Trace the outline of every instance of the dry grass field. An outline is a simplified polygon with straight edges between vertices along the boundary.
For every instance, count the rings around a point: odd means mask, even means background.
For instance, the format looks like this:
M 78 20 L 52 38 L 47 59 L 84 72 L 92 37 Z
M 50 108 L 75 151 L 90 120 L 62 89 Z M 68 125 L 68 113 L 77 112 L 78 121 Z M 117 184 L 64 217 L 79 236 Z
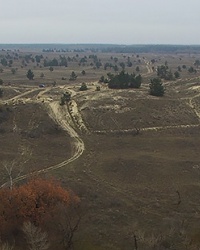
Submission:
M 55 52 L 49 53 L 38 51 L 20 51 L 12 66 L 0 66 L 4 70 L 0 74 L 0 78 L 4 83 L 0 86 L 3 90 L 3 95 L 0 99 L 0 135 L 1 147 L 0 156 L 1 186 L 8 180 L 4 165 L 16 162 L 14 175 L 18 176 L 20 166 L 20 173 L 22 177 L 19 181 L 28 177 L 30 173 L 40 174 L 53 177 L 61 181 L 63 186 L 71 188 L 81 199 L 82 219 L 77 232 L 74 237 L 74 250 L 126 250 L 137 249 L 141 250 L 166 249 L 182 250 L 191 249 L 200 249 L 200 229 L 199 225 L 200 215 L 200 124 L 200 70 L 195 67 L 197 73 L 189 73 L 187 69 L 194 64 L 195 60 L 200 58 L 200 54 L 154 54 L 150 53 L 130 54 L 79 52 Z M 138 65 L 144 81 L 140 89 L 109 90 L 107 84 L 98 82 L 100 77 L 110 72 L 114 74 L 113 68 L 103 69 L 106 62 L 113 64 L 114 58 L 118 59 L 117 63 L 120 72 L 119 62 L 127 63 L 128 58 L 133 63 L 131 67 L 125 67 L 126 72 L 133 73 Z M 169 81 L 163 81 L 166 90 L 164 97 L 157 97 L 149 95 L 149 87 L 150 79 L 156 76 L 156 71 L 151 69 L 166 63 L 174 73 L 178 66 L 187 65 L 180 73 L 180 78 Z M 74 58 L 67 66 L 53 66 L 54 70 L 50 72 L 49 67 L 44 67 L 42 60 L 38 65 L 32 61 L 22 63 L 26 54 L 32 54 L 32 59 L 37 55 L 41 55 L 48 60 L 62 56 Z M 60 99 L 65 91 L 71 92 L 71 100 L 68 104 L 60 106 Z M 96 68 L 93 61 L 89 56 L 95 54 L 102 64 L 101 68 Z M 0 51 L 0 59 L 9 54 L 13 55 L 17 51 Z M 34 80 L 28 80 L 26 75 L 29 68 L 34 72 Z M 88 90 L 83 92 L 79 90 L 82 82 L 86 83 Z M 75 81 L 69 80 L 72 70 L 78 75 Z M 87 61 L 80 65 L 80 59 L 85 57 Z M 15 74 L 11 73 L 11 68 L 18 68 Z M 22 154 L 27 158 L 24 162 L 20 159 Z M 44 84 L 45 88 L 40 88 L 38 84 Z M 96 91 L 96 86 L 100 86 L 100 91 Z M 153 65 L 151 59 L 156 61 Z M 45 77 L 40 77 L 42 72 Z M 85 75 L 81 73 L 84 69 Z

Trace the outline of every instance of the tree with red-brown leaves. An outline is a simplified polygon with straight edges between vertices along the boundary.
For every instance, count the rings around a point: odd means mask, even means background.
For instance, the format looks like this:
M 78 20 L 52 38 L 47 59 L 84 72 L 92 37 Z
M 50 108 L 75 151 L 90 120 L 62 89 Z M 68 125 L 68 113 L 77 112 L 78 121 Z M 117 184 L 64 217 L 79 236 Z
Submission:
M 67 215 L 67 225 L 62 225 L 67 229 L 63 232 L 65 235 L 64 237 L 69 234 L 69 239 L 64 239 L 69 241 L 68 245 L 72 245 L 72 237 L 77 228 L 80 221 L 80 216 L 74 217 L 75 214 L 74 211 L 78 209 L 80 203 L 80 199 L 74 194 L 70 191 L 63 189 L 60 184 L 54 181 L 40 178 L 35 178 L 22 185 L 18 187 L 13 187 L 13 189 L 5 188 L 0 189 L 0 234 L 2 238 L 6 238 L 11 235 L 15 237 L 22 227 L 23 223 L 28 221 L 37 227 L 45 228 L 45 230 L 51 228 L 49 224 L 56 220 L 55 227 L 56 225 L 60 226 L 61 221 L 64 222 L 63 217 Z M 59 230 L 54 227 L 55 235 Z M 70 232 L 66 233 L 66 230 Z M 71 211 L 73 210 L 73 214 Z M 61 235 L 58 237 L 62 237 Z

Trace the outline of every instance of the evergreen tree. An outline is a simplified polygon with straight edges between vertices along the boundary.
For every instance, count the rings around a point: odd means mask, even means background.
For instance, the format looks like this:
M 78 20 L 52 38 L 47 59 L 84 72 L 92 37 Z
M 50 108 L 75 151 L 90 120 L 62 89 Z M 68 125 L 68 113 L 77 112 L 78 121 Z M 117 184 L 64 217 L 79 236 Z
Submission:
M 178 71 L 174 72 L 174 74 L 175 78 L 179 78 L 180 76 L 180 75 L 179 71 Z
M 30 69 L 28 70 L 26 75 L 29 80 L 33 80 L 34 76 L 34 74 Z
M 82 91 L 84 91 L 88 89 L 86 83 L 83 82 L 79 90 Z
M 72 81 L 76 80 L 77 76 L 73 70 L 70 76 L 69 80 Z
M 150 95 L 157 96 L 163 96 L 165 91 L 164 86 L 163 88 L 162 82 L 160 78 L 154 78 L 150 80 L 152 81 L 151 82 L 149 86 L 150 90 Z
M 3 95 L 3 91 L 0 87 L 0 99 Z

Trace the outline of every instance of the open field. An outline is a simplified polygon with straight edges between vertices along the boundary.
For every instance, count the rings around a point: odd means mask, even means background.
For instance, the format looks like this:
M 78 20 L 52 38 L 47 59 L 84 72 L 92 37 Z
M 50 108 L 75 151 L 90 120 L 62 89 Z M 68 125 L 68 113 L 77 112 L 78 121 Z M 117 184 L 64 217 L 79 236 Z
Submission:
M 1 142 L 0 161 L 0 168 L 1 174 L 0 185 L 4 186 L 8 180 L 5 170 L 4 165 L 20 159 L 22 152 L 29 152 L 18 177 L 18 168 L 15 169 L 17 181 L 25 179 L 32 173 L 37 173 L 55 177 L 66 187 L 70 187 L 81 199 L 81 204 L 83 216 L 78 230 L 74 239 L 75 250 L 93 249 L 120 250 L 136 249 L 136 243 L 139 249 L 172 249 L 176 250 L 191 249 L 200 249 L 200 229 L 199 225 L 200 215 L 200 187 L 199 183 L 200 177 L 200 73 L 199 68 L 195 67 L 197 73 L 189 73 L 188 68 L 194 64 L 195 60 L 200 59 L 200 54 L 174 53 L 165 54 L 141 53 L 137 54 L 105 53 L 87 51 L 81 52 L 62 52 L 20 51 L 0 51 L 0 59 L 10 55 L 13 61 L 11 67 L 0 65 L 3 70 L 1 74 L 3 95 L 0 99 L 0 138 Z M 112 66 L 104 69 L 105 63 L 116 64 L 121 72 L 120 62 L 125 63 L 125 70 L 130 73 L 135 72 L 137 65 L 143 78 L 143 83 L 139 89 L 109 89 L 106 83 L 99 83 L 99 79 L 102 75 L 106 77 L 109 72 L 116 74 Z M 172 72 L 176 72 L 178 65 L 182 68 L 180 78 L 169 81 L 163 81 L 166 91 L 164 97 L 155 97 L 148 94 L 150 78 L 156 77 L 155 67 L 165 64 L 166 60 Z M 53 66 L 53 72 L 43 65 L 44 59 L 51 60 L 56 57 L 59 61 L 60 56 L 68 57 L 67 66 Z M 67 104 L 60 106 L 60 97 L 67 91 L 71 94 L 71 101 Z M 34 72 L 34 80 L 28 80 L 26 75 L 29 68 Z M 82 82 L 87 83 L 88 91 L 79 91 Z M 42 60 L 37 64 L 33 59 L 37 55 L 43 55 Z M 77 74 L 77 79 L 69 80 L 72 70 Z M 133 63 L 131 67 L 126 66 L 129 59 Z M 95 66 L 97 61 L 102 64 L 99 68 Z M 27 53 L 32 55 L 29 59 L 25 60 Z M 12 68 L 17 68 L 15 73 L 10 72 Z M 97 56 L 96 62 L 91 55 Z M 97 86 L 101 87 L 100 91 L 96 91 Z M 45 87 L 38 87 L 43 83 Z M 80 73 L 84 70 L 85 74 Z

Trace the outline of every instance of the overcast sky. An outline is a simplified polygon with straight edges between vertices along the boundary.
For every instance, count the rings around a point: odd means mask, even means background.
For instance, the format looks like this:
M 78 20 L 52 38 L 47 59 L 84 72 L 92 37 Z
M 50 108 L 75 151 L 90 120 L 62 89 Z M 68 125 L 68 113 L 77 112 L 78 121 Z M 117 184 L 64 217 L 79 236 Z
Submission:
M 200 44 L 200 0 L 105 0 L 0 0 L 0 43 L 101 43 L 124 44 Z

